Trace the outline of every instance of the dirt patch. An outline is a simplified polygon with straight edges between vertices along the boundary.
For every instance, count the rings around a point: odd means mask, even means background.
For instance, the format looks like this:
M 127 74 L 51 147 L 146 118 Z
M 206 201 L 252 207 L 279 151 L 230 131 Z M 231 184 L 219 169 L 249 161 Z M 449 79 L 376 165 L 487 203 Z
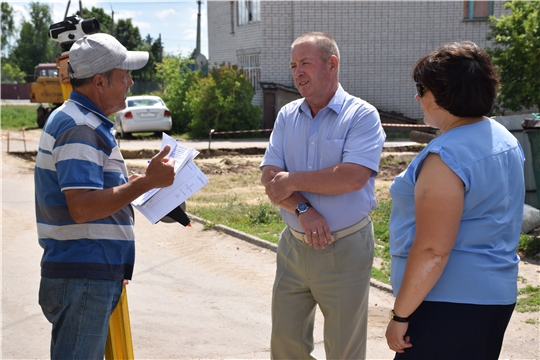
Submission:
M 379 172 L 376 181 L 391 181 L 398 175 L 405 170 L 408 165 L 417 154 L 416 152 L 407 151 L 405 152 L 383 152 L 381 156 L 381 161 L 379 167 Z
M 201 150 L 197 158 L 200 159 L 205 159 L 217 157 L 230 157 L 250 155 L 264 155 L 265 149 L 253 147 L 254 148 L 230 149 L 205 149 Z M 157 150 L 141 149 L 143 150 L 134 150 L 122 149 L 122 154 L 125 160 L 134 159 L 148 159 L 157 154 Z
M 242 156 L 238 157 L 226 156 L 221 157 L 203 158 L 196 158 L 195 162 L 204 174 L 247 174 L 255 172 L 259 172 L 259 166 L 262 160 L 262 156 Z
M 259 172 L 259 168 L 264 154 L 251 154 L 251 149 L 241 149 L 238 151 L 233 151 L 213 150 L 209 152 L 202 152 L 195 158 L 195 162 L 204 174 L 245 174 L 253 172 Z M 377 181 L 391 181 L 404 170 L 417 153 L 413 152 L 384 152 L 382 157 Z M 126 156 L 123 150 L 123 154 L 131 171 L 143 172 L 146 165 L 139 162 L 130 161 L 130 159 L 146 159 L 150 158 L 155 154 L 141 151 L 132 158 L 130 153 Z M 254 148 L 253 151 L 260 150 Z

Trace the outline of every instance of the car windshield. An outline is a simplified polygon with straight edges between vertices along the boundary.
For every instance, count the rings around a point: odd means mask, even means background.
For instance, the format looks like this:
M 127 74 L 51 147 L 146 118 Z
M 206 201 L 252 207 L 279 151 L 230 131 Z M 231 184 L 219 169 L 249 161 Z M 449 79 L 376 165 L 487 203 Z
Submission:
M 139 99 L 135 100 L 128 100 L 128 107 L 141 106 L 162 106 L 163 104 L 160 100 L 156 99 Z

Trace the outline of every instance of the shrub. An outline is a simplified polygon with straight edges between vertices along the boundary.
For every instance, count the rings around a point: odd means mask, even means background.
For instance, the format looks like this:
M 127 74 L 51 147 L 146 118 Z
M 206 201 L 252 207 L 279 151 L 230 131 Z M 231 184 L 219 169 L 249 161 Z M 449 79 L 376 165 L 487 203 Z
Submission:
M 203 73 L 199 71 L 192 72 L 189 67 L 191 60 L 181 56 L 176 57 L 166 57 L 161 64 L 156 64 L 159 75 L 163 80 L 165 84 L 165 89 L 162 96 L 165 103 L 170 110 L 173 123 L 171 132 L 175 134 L 182 134 L 187 132 L 189 124 L 191 120 L 191 115 L 189 107 L 186 102 L 186 93 L 197 80 L 203 77 Z
M 255 93 L 251 84 L 236 66 L 222 65 L 221 67 L 212 69 L 207 77 L 197 79 L 191 86 L 186 94 L 186 104 L 192 116 L 189 126 L 189 132 L 192 138 L 206 138 L 210 130 L 221 131 L 253 130 L 259 128 L 261 121 L 261 112 L 259 107 L 250 104 Z
M 517 250 L 526 257 L 532 257 L 540 253 L 540 237 L 536 236 L 530 236 L 525 234 L 521 234 L 520 237 L 518 246 Z

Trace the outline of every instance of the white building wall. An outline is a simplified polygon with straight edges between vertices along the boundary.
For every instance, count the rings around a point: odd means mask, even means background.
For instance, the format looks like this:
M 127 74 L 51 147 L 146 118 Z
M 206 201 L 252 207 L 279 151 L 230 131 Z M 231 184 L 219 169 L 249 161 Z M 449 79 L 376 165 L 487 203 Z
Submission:
M 234 23 L 234 28 L 236 28 L 237 20 L 237 16 L 235 11 L 231 12 L 231 8 L 230 1 L 209 1 L 207 4 L 208 38 L 208 45 L 209 57 L 208 62 L 211 67 L 225 63 L 236 64 L 237 60 L 236 56 L 237 38 L 231 25 L 231 15 Z
M 242 25 L 238 25 L 238 16 L 237 3 L 229 1 L 209 1 L 207 5 L 208 21 L 209 63 L 212 67 L 225 63 L 229 63 L 233 65 L 238 65 L 238 56 L 245 55 L 261 54 L 261 22 L 253 22 Z M 252 101 L 253 104 L 259 105 L 263 105 L 263 95 L 262 90 L 258 89 Z M 231 15 L 233 21 L 231 24 Z
M 392 1 L 261 1 L 261 22 L 238 27 L 235 36 L 235 42 L 226 43 L 226 38 L 221 37 L 215 53 L 213 47 L 217 40 L 210 40 L 211 28 L 218 25 L 211 11 L 214 6 L 224 7 L 211 1 L 208 4 L 209 48 L 211 60 L 215 62 L 213 54 L 225 54 L 225 48 L 234 48 L 238 51 L 260 47 L 261 55 L 261 77 L 263 82 L 272 82 L 294 87 L 289 67 L 291 43 L 301 34 L 312 31 L 321 31 L 329 34 L 336 40 L 341 52 L 340 80 L 345 90 L 370 102 L 380 110 L 400 113 L 410 118 L 421 119 L 423 115 L 419 106 L 413 99 L 415 88 L 411 73 L 417 59 L 450 41 L 471 40 L 484 49 L 489 44 L 485 37 L 489 28 L 488 21 L 463 21 L 463 1 L 428 1 L 422 2 Z M 498 16 L 503 12 L 502 2 L 494 2 L 494 15 Z
M 261 64 L 262 72 L 261 76 L 263 82 L 273 82 L 295 88 L 290 71 L 290 47 L 295 38 L 294 25 L 294 6 L 292 1 L 261 1 L 261 8 L 262 40 L 262 53 Z

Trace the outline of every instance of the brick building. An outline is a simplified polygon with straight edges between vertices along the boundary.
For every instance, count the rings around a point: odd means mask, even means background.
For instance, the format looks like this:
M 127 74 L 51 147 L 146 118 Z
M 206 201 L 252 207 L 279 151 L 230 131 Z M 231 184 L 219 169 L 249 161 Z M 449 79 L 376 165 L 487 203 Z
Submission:
M 312 31 L 320 31 L 330 34 L 336 41 L 340 49 L 340 81 L 345 90 L 368 101 L 386 114 L 397 113 L 418 122 L 422 116 L 421 109 L 413 99 L 415 88 L 411 75 L 412 68 L 420 57 L 451 41 L 470 40 L 483 48 L 489 46 L 486 36 L 490 28 L 486 18 L 491 14 L 499 16 L 504 12 L 503 1 L 268 1 L 237 0 L 233 1 L 207 1 L 209 61 L 210 65 L 225 63 L 236 64 L 243 69 L 252 81 L 257 92 L 253 102 L 264 107 L 264 127 L 272 126 L 276 114 L 285 103 L 299 96 L 296 91 L 289 67 L 291 43 L 300 35 Z

